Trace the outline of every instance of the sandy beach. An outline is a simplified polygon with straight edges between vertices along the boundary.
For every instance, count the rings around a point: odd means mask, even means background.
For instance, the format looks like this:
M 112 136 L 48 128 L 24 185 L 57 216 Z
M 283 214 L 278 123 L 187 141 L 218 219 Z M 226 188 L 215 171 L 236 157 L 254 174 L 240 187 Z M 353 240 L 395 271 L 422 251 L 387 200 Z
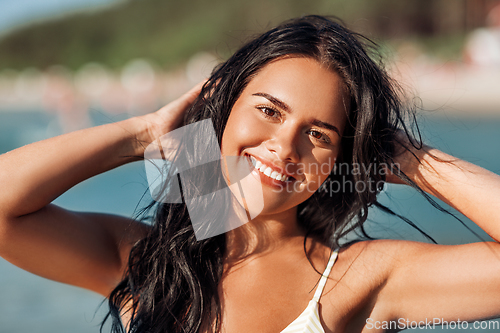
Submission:
M 398 78 L 410 95 L 416 97 L 416 102 L 421 104 L 424 110 L 438 113 L 443 111 L 455 113 L 462 116 L 500 115 L 500 67 L 487 67 L 467 65 L 440 63 L 431 64 L 421 63 L 414 63 L 410 65 L 402 63 L 397 63 L 398 70 L 394 72 L 394 77 Z
M 166 72 L 157 69 L 146 60 L 136 60 L 119 72 L 113 72 L 98 64 L 90 64 L 75 73 L 61 67 L 55 67 L 44 72 L 31 68 L 19 72 L 10 70 L 0 71 L 0 111 L 44 110 L 50 113 L 57 113 L 67 118 L 69 123 L 74 122 L 85 123 L 85 115 L 89 108 L 99 109 L 111 114 L 142 114 L 153 111 L 158 107 L 176 98 L 208 74 L 217 62 L 216 58 L 205 55 L 195 55 L 190 62 L 174 71 Z M 425 60 L 415 59 L 411 62 L 396 61 L 390 69 L 394 78 L 398 80 L 410 98 L 424 110 L 437 113 L 450 112 L 461 116 L 500 115 L 500 67 L 467 65 L 458 63 L 442 63 Z M 68 125 L 68 129 L 75 129 L 73 125 Z

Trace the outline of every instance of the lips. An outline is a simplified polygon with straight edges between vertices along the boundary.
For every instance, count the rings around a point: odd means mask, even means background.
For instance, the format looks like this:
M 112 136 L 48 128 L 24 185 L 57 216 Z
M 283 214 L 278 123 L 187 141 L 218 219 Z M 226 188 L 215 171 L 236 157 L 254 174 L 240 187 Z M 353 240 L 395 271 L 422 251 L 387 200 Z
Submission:
M 275 168 L 271 166 L 267 165 L 261 161 L 250 155 L 246 155 L 255 168 L 255 170 L 259 172 L 260 174 L 270 178 L 277 181 L 284 182 L 290 181 L 295 179 L 293 177 L 282 172 L 282 171 Z

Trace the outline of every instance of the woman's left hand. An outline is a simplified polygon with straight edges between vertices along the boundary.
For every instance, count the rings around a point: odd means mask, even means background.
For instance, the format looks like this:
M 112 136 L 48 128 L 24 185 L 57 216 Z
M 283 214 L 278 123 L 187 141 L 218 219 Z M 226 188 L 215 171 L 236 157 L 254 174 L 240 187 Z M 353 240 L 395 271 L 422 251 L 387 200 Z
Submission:
M 406 184 L 397 174 L 399 170 L 424 191 L 438 198 L 459 211 L 473 221 L 494 239 L 500 242 L 500 219 L 498 215 L 498 207 L 500 207 L 500 176 L 476 165 L 457 158 L 425 145 L 418 149 L 410 141 L 404 133 L 398 133 L 398 141 L 394 161 L 397 167 L 393 166 L 386 176 L 386 182 L 401 184 Z
M 425 145 L 418 145 L 414 140 L 409 138 L 404 132 L 400 131 L 396 133 L 396 139 L 394 143 L 395 147 L 395 151 L 392 164 L 386 169 L 386 182 L 397 184 L 407 184 L 401 177 L 402 173 L 415 182 L 419 179 L 419 161 L 431 148 Z

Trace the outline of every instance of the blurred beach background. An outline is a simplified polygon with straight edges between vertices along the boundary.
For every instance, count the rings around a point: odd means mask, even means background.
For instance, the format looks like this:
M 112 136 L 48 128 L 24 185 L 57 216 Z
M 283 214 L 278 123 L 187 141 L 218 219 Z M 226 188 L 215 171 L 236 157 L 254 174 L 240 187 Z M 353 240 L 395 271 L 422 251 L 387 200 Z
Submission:
M 29 143 L 82 128 L 103 124 L 154 111 L 175 98 L 208 75 L 214 66 L 225 59 L 252 35 L 259 33 L 286 19 L 306 14 L 336 15 L 353 30 L 364 34 L 377 43 L 388 69 L 407 91 L 411 102 L 418 108 L 418 119 L 424 140 L 452 154 L 500 173 L 500 0 L 352 0 L 348 1 L 318 0 L 254 0 L 175 1 L 157 0 L 0 0 L 0 154 Z M 21 270 L 0 258 L 0 333 L 96 333 L 107 307 L 102 297 L 87 291 L 43 279 Z M 150 201 L 143 164 L 134 163 L 93 178 L 78 185 L 57 199 L 56 203 L 68 209 L 105 212 L 133 216 L 141 204 Z M 387 186 L 380 200 L 411 220 L 442 244 L 459 244 L 490 239 L 464 216 L 456 214 L 481 237 L 479 239 L 450 215 L 440 212 L 414 191 L 401 186 Z M 425 240 L 420 234 L 397 219 L 372 210 L 368 229 L 377 237 Z M 483 323 L 482 329 L 461 331 L 499 332 Z M 459 331 L 437 329 L 432 331 Z

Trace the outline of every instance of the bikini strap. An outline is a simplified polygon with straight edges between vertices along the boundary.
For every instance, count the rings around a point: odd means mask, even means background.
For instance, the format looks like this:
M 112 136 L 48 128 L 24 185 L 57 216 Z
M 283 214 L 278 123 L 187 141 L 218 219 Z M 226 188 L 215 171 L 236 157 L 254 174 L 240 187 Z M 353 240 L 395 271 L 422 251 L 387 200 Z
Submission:
M 338 249 L 336 249 L 331 255 L 328 263 L 322 276 L 320 280 L 316 291 L 313 298 L 314 301 L 319 302 L 319 300 L 322 294 L 325 285 L 331 270 L 337 258 L 338 254 Z

